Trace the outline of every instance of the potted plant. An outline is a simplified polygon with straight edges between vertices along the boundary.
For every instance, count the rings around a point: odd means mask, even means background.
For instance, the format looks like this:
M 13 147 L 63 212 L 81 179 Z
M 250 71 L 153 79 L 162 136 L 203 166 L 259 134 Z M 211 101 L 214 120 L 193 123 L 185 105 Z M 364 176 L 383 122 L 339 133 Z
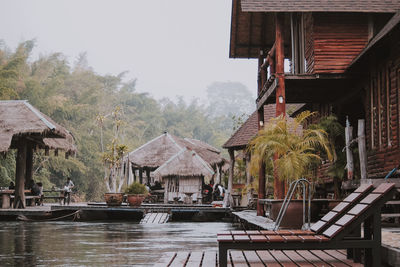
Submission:
M 321 162 L 321 152 L 330 159 L 332 158 L 331 147 L 327 133 L 320 127 L 313 126 L 303 129 L 302 125 L 312 116 L 316 114 L 306 111 L 293 118 L 288 118 L 281 116 L 271 119 L 250 143 L 249 148 L 251 155 L 250 170 L 253 175 L 257 174 L 261 161 L 267 165 L 272 164 L 273 168 L 267 168 L 268 174 L 274 176 L 274 179 L 279 179 L 289 183 L 303 177 L 307 177 L 310 181 L 314 176 L 312 172 Z M 302 208 L 295 205 L 302 205 L 301 201 L 297 204 L 295 200 L 289 207 L 281 225 L 291 227 L 288 225 L 284 225 L 288 222 L 295 222 L 297 217 L 301 219 L 296 223 L 290 226 L 297 227 L 302 224 L 302 217 L 295 213 L 290 217 L 291 210 L 300 212 L 302 215 Z M 283 200 L 273 200 L 271 214 L 274 217 L 279 210 Z
M 137 182 L 133 182 L 125 191 L 125 192 L 127 195 L 127 200 L 130 206 L 140 206 L 143 201 L 148 194 L 148 191 L 145 185 L 142 184 Z

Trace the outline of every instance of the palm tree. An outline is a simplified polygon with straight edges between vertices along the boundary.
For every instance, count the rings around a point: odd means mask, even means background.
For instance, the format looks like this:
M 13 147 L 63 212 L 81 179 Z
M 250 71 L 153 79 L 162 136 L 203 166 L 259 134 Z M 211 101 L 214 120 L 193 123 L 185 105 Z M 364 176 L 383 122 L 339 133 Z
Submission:
M 272 161 L 278 178 L 287 182 L 303 177 L 313 177 L 312 172 L 321 162 L 321 153 L 325 154 L 330 159 L 332 159 L 332 146 L 329 140 L 328 135 L 322 128 L 314 125 L 305 129 L 302 126 L 307 120 L 316 114 L 309 111 L 304 111 L 293 119 L 281 116 L 271 119 L 249 144 L 249 148 L 251 153 L 251 174 L 257 174 L 261 161 Z

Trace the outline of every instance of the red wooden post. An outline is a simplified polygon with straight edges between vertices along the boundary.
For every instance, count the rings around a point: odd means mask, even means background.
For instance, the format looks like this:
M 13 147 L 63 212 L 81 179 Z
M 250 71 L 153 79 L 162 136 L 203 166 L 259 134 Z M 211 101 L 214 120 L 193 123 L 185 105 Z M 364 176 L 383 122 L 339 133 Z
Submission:
M 259 75 L 258 86 L 258 97 L 262 91 L 264 85 L 266 81 L 266 71 L 264 66 L 264 57 L 262 51 L 261 49 L 260 52 L 258 64 Z M 265 163 L 262 162 L 261 164 L 260 162 L 259 175 L 259 176 L 258 199 L 262 199 L 265 198 Z M 262 129 L 264 124 L 264 105 L 262 105 L 258 111 L 258 130 Z M 263 216 L 264 214 L 264 210 L 262 205 L 260 205 L 257 201 L 257 216 Z
M 276 116 L 284 115 L 286 114 L 285 107 L 286 102 L 285 99 L 285 87 L 284 64 L 284 40 L 283 36 L 284 22 L 284 13 L 277 13 L 275 19 L 276 19 L 276 23 L 275 58 L 275 63 L 276 79 L 278 79 L 278 86 L 276 90 Z M 285 186 L 283 181 L 279 180 L 275 171 L 274 174 L 274 199 L 283 199 L 285 194 Z
M 259 171 L 259 180 L 258 195 L 258 199 L 264 199 L 266 190 L 265 189 L 265 180 L 266 182 L 265 175 L 265 163 L 261 161 Z M 260 131 L 264 125 L 264 105 L 262 105 L 260 109 L 258 111 L 258 128 Z M 263 205 L 261 205 L 258 201 L 257 204 L 257 216 L 264 216 L 264 212 Z

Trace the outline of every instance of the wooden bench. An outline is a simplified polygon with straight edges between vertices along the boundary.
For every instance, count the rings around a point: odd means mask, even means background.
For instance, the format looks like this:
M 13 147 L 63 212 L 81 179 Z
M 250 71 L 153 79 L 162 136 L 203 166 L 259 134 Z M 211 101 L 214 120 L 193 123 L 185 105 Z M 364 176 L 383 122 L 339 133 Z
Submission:
M 2 201 L 2 209 L 9 209 L 11 206 L 11 200 L 14 199 L 15 190 L 13 189 L 6 189 L 4 190 L 0 190 L 0 193 Z M 35 196 L 29 195 L 31 191 L 29 190 L 24 190 L 25 196 L 25 200 L 29 200 L 33 199 L 35 200 L 40 198 L 39 196 Z
M 227 251 L 231 249 L 238 250 L 307 250 L 334 249 L 361 249 L 365 250 L 365 266 L 381 266 L 381 259 L 380 255 L 381 243 L 381 207 L 396 193 L 395 184 L 391 183 L 380 184 L 380 186 L 360 199 L 358 190 L 363 192 L 367 189 L 362 187 L 358 189 L 344 201 L 338 204 L 334 211 L 314 227 L 310 231 L 296 230 L 266 231 L 230 231 L 230 233 L 224 233 L 218 234 L 219 256 L 220 266 L 224 267 L 227 266 Z M 356 236 L 352 235 L 353 232 L 361 228 L 361 223 L 364 223 L 364 237 Z M 353 204 L 351 209 L 348 208 L 351 203 Z

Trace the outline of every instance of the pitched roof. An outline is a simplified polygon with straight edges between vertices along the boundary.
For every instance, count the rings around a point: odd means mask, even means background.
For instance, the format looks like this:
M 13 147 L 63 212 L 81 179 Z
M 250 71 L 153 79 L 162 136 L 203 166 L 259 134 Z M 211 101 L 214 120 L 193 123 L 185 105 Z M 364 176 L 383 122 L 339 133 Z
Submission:
M 163 164 L 183 149 L 188 148 L 195 151 L 198 155 L 210 165 L 222 163 L 224 159 L 219 154 L 221 153 L 215 148 L 198 140 L 192 139 L 188 139 L 186 140 L 165 132 L 161 135 L 157 137 L 131 152 L 128 153 L 129 159 L 134 165 L 142 167 L 157 168 Z
M 368 44 L 361 52 L 352 62 L 349 66 L 348 68 L 350 68 L 357 62 L 370 50 L 386 36 L 398 25 L 400 25 L 400 11 L 398 11 L 388 22 L 382 29 Z
M 242 149 L 246 147 L 251 139 L 258 133 L 258 120 L 257 111 L 255 111 L 242 125 L 225 143 L 222 147 L 227 148 Z M 271 118 L 275 117 L 275 104 L 270 104 L 265 106 L 264 107 L 264 123 L 268 122 Z M 294 112 L 303 106 L 305 104 L 287 104 L 286 107 L 287 111 L 291 111 Z
M 183 148 L 180 152 L 173 156 L 156 170 L 155 170 L 154 174 L 163 177 L 173 176 L 184 177 L 209 176 L 213 176 L 214 172 L 210 166 L 194 151 L 187 148 Z
M 241 0 L 242 11 L 247 12 L 353 12 L 388 13 L 396 13 L 400 8 L 400 0 Z
M 21 135 L 29 135 L 39 146 L 43 148 L 45 147 L 61 149 L 71 152 L 75 152 L 76 150 L 72 136 L 66 129 L 55 122 L 46 115 L 42 113 L 31 105 L 25 100 L 7 100 L 5 101 L 0 101 L 0 152 L 6 152 L 10 148 L 14 148 L 13 139 Z M 51 140 L 55 138 L 58 140 Z

